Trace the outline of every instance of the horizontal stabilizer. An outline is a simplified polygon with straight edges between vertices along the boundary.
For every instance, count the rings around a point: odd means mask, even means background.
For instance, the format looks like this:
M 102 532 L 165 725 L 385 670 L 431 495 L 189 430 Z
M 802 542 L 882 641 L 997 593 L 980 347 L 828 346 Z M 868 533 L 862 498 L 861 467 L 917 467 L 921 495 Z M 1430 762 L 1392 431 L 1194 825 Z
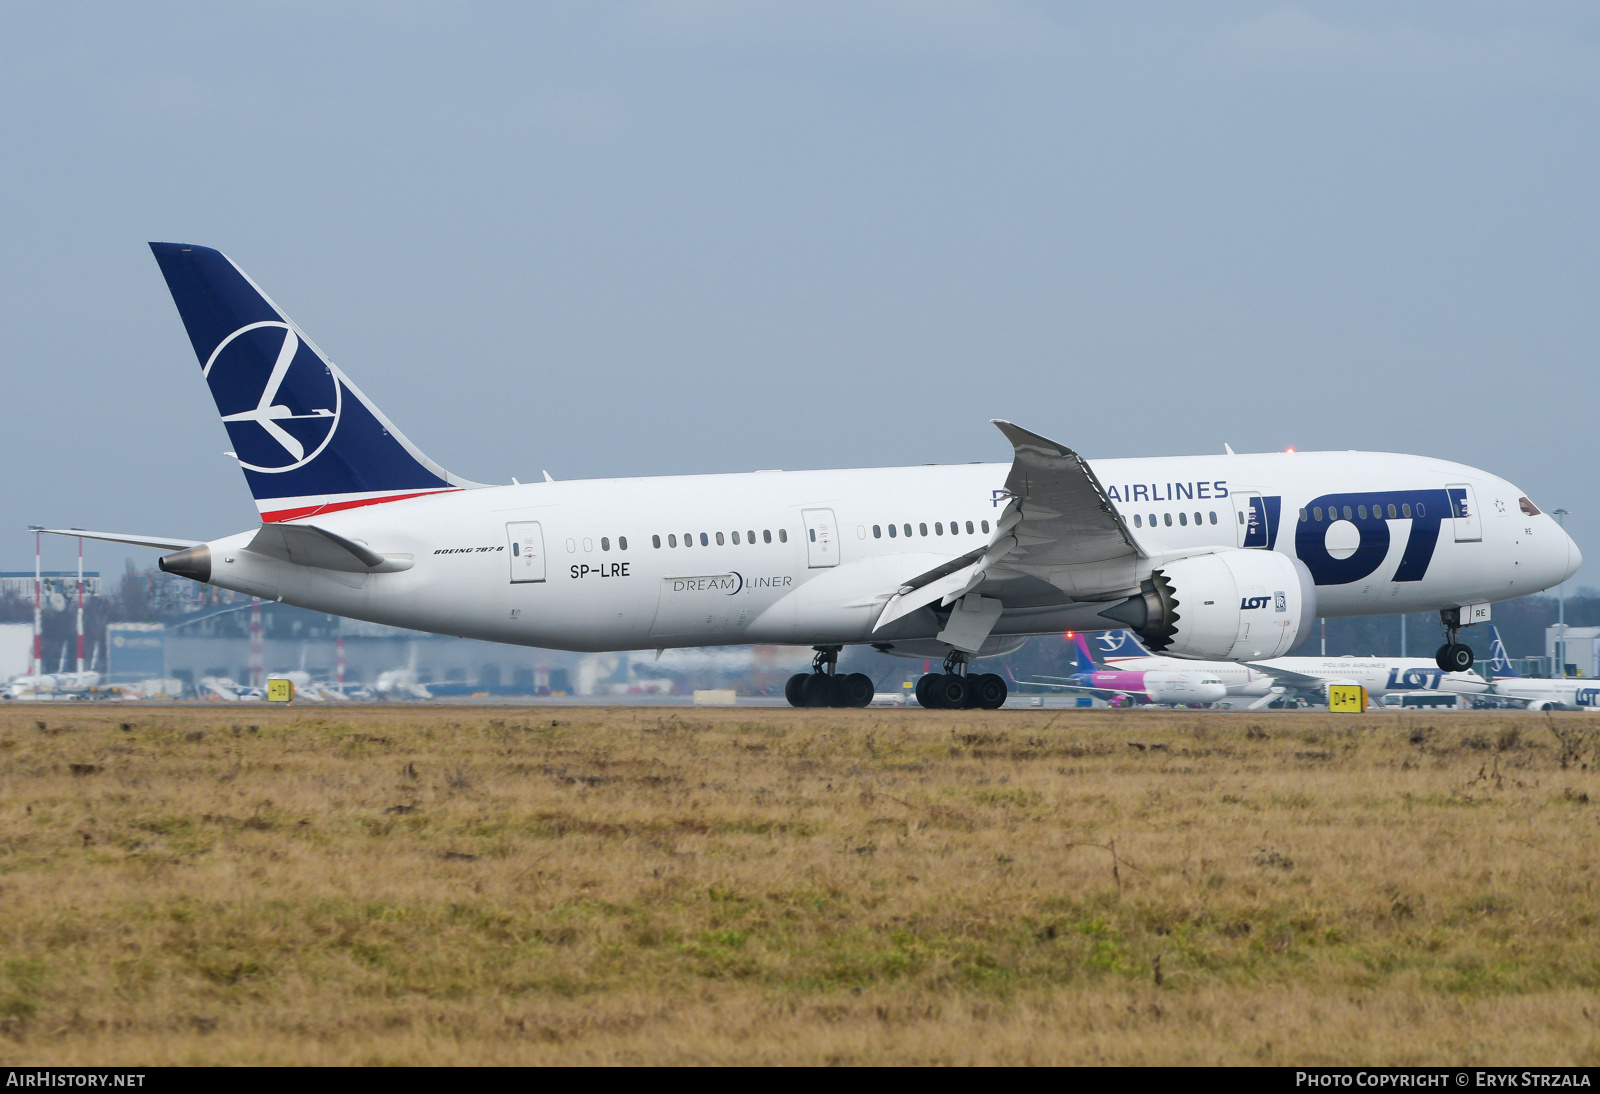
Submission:
M 133 534 L 99 532 L 76 529 L 38 529 L 44 533 L 149 547 L 165 550 L 181 550 L 197 546 L 204 541 L 198 541 Z
M 250 551 L 297 565 L 345 572 L 366 573 L 396 572 L 412 568 L 413 561 L 410 555 L 386 556 L 374 551 L 367 545 L 312 525 L 275 523 L 263 525 L 248 547 Z

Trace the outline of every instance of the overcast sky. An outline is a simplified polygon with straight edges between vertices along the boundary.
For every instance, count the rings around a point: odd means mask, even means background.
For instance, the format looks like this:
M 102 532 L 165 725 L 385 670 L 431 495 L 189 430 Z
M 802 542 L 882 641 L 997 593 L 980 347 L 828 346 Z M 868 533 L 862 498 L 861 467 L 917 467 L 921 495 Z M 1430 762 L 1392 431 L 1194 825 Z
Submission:
M 1572 586 L 1600 584 L 1600 500 L 1594 459 L 1600 305 L 1600 8 L 1582 4 L 979 4 L 849 3 L 88 5 L 12 3 L 0 7 L 0 391 L 3 395 L 0 567 L 31 568 L 30 522 L 208 538 L 252 527 L 256 513 L 146 240 L 218 246 L 253 276 L 421 448 L 454 472 L 483 481 L 841 466 L 1008 459 L 1010 448 L 986 420 L 1005 416 L 1096 457 L 1301 448 L 1398 450 L 1456 459 L 1508 476 L 1547 509 L 1564 506 L 1589 562 Z M 98 547 L 90 564 L 119 570 L 127 549 Z M 71 565 L 72 543 L 47 544 L 46 567 Z

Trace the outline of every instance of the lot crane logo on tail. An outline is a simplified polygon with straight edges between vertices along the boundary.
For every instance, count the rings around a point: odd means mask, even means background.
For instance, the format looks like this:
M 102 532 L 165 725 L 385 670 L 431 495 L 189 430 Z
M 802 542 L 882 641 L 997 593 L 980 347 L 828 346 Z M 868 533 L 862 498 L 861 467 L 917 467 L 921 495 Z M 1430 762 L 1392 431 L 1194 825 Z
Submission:
M 310 350 L 286 322 L 265 321 L 248 324 L 231 333 L 217 346 L 202 369 L 242 465 L 253 471 L 275 474 L 293 470 L 315 459 L 333 438 L 342 409 L 342 392 L 329 367 Z

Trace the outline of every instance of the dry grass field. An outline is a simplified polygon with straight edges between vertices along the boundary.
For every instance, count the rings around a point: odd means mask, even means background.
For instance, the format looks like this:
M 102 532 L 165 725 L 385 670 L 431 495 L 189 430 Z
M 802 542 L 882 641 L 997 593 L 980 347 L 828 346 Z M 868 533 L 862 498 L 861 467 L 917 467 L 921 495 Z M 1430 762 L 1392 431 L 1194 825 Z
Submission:
M 13 704 L 0 709 L 0 1054 L 6 1064 L 352 1063 L 1600 1063 L 1600 947 L 1597 943 L 1600 719 L 1590 715 L 836 711 L 553 708 L 119 708 Z

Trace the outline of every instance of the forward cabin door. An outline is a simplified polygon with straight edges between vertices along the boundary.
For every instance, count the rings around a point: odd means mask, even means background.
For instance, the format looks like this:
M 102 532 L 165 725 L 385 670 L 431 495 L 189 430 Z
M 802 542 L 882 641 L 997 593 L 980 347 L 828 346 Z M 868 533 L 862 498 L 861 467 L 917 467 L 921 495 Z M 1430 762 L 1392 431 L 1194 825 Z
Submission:
M 1450 501 L 1454 530 L 1455 542 L 1480 542 L 1482 538 L 1482 530 L 1473 490 L 1470 484 L 1449 484 L 1446 488 Z
M 808 568 L 820 568 L 836 566 L 839 562 L 839 547 L 837 525 L 833 511 L 829 509 L 809 509 L 801 511 L 806 530 L 808 562 Z
M 546 581 L 546 561 L 541 522 L 513 522 L 506 525 L 508 540 L 510 579 L 511 583 L 542 582 Z
M 1281 503 L 1281 496 L 1263 496 L 1253 491 L 1232 492 L 1235 511 L 1237 545 L 1242 548 L 1271 550 L 1275 546 Z

